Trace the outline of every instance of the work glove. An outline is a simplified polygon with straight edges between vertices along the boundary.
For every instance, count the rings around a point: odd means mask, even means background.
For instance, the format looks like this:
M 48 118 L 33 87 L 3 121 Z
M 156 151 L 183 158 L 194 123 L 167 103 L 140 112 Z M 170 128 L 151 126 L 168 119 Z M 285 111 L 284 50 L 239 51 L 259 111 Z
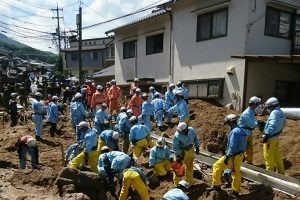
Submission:
M 224 160 L 224 164 L 227 165 L 228 165 L 229 156 L 226 155 Z
M 262 141 L 263 143 L 267 143 L 268 141 L 268 136 L 265 134 L 263 137 Z
M 196 151 L 196 154 L 199 155 L 200 154 L 200 150 L 199 147 L 195 147 Z
M 84 164 L 87 165 L 88 165 L 88 153 L 86 152 L 84 152 Z

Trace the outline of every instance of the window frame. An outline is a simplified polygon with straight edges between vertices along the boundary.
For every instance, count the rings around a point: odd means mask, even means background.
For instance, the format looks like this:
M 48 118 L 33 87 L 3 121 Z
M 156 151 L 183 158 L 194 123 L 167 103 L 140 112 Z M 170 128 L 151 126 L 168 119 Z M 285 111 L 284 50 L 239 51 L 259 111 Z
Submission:
M 269 36 L 279 38 L 290 40 L 291 40 L 292 36 L 292 32 L 291 34 L 292 28 L 292 22 L 293 14 L 290 12 L 269 6 L 266 6 L 265 24 L 264 30 L 264 34 L 265 36 Z M 268 34 L 266 31 L 267 29 L 267 13 L 268 9 L 279 12 L 279 18 L 277 20 L 279 21 L 278 26 L 277 35 Z M 280 19 L 281 13 L 285 13 L 290 15 L 289 33 L 289 36 L 287 37 L 281 36 L 279 35 L 280 25 Z
M 228 7 L 221 9 L 206 13 L 198 15 L 197 18 L 196 36 L 196 42 L 199 42 L 214 39 L 224 37 L 226 37 L 228 32 Z M 215 36 L 212 35 L 213 31 L 213 17 L 214 15 L 219 13 L 223 12 L 226 11 L 226 33 L 221 35 Z M 211 21 L 210 24 L 210 37 L 205 39 L 200 39 L 198 35 L 199 27 L 199 18 L 202 17 L 208 17 L 206 16 L 210 16 Z
M 130 40 L 132 41 L 123 42 L 123 59 L 126 59 L 135 58 L 136 54 L 136 50 L 137 52 L 136 48 L 136 44 L 137 40 Z M 126 56 L 125 55 L 125 45 L 131 45 L 129 44 L 133 44 L 134 48 L 134 55 L 131 55 L 128 53 L 130 55 Z
M 89 60 L 93 61 L 94 60 L 98 60 L 98 52 L 96 51 L 91 51 L 93 52 L 89 52 Z M 96 56 L 95 57 L 95 55 L 96 55 Z
M 146 55 L 150 55 L 154 54 L 163 53 L 164 47 L 164 33 L 161 33 L 157 34 L 149 36 L 146 37 Z M 160 36 L 162 37 L 162 45 L 161 45 L 162 47 L 160 51 L 155 50 L 155 48 L 153 48 L 153 51 L 149 52 L 147 46 L 148 48 L 148 42 L 150 42 L 149 40 L 153 38 L 154 38 L 153 41 L 154 41 L 154 45 L 158 42 L 156 38 L 156 37 Z

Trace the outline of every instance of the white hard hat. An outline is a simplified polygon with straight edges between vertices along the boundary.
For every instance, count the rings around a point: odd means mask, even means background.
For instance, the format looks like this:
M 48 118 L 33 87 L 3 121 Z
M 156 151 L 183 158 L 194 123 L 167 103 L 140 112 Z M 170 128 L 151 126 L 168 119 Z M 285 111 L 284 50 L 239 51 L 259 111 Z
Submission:
M 112 137 L 112 139 L 117 140 L 118 139 L 120 134 L 118 133 L 120 132 L 113 132 Z
M 76 126 L 80 128 L 87 127 L 88 127 L 88 124 L 84 121 L 81 122 Z
M 26 143 L 29 147 L 35 147 L 36 145 L 36 139 L 32 138 L 29 138 Z
M 36 92 L 34 96 L 38 97 L 42 97 L 43 96 L 40 92 Z
M 97 85 L 96 89 L 98 90 L 102 90 L 104 88 L 100 85 Z
M 154 97 L 160 97 L 160 93 L 158 92 L 157 91 L 154 95 Z
M 108 146 L 103 146 L 101 149 L 101 151 L 110 150 Z
M 160 147 L 164 147 L 166 144 L 165 139 L 162 137 L 158 138 L 158 139 L 156 143 L 157 146 Z
M 232 114 L 230 114 L 226 116 L 225 120 L 224 125 L 228 123 L 229 122 L 236 121 L 237 119 L 236 115 Z
M 182 96 L 183 96 L 183 92 L 181 90 L 177 90 L 175 93 L 175 95 Z
M 139 88 L 138 88 L 134 91 L 137 93 L 141 93 L 141 89 Z
M 18 95 L 15 93 L 11 93 L 10 97 L 11 96 L 12 97 L 16 97 Z
M 149 90 L 154 90 L 155 89 L 152 85 L 151 87 L 150 85 Z
M 189 183 L 184 180 L 182 180 L 178 182 L 178 186 L 179 185 L 187 189 L 188 189 L 190 185 L 189 184 Z
M 102 103 L 101 107 L 103 108 L 107 108 L 108 106 L 106 105 L 108 104 Z
M 76 99 L 81 98 L 82 98 L 82 95 L 80 93 L 76 93 L 74 98 Z
M 180 122 L 177 127 L 176 130 L 179 132 L 181 132 L 187 128 L 187 124 L 184 122 Z
M 130 117 L 129 121 L 131 122 L 136 120 L 136 118 L 137 117 L 133 116 L 131 117 Z
M 111 84 L 116 83 L 116 80 L 112 79 L 110 82 Z
M 178 81 L 176 85 L 178 86 L 182 85 L 182 82 L 180 81 Z
M 249 99 L 249 103 L 257 104 L 261 103 L 261 99 L 255 96 L 254 96 Z
M 127 108 L 123 106 L 120 108 L 121 113 L 122 112 L 126 112 L 127 110 Z
M 91 83 L 93 81 L 89 80 L 86 80 L 87 83 Z
M 70 88 L 68 87 L 66 87 L 66 90 L 70 90 Z
M 133 110 L 131 109 L 129 109 L 125 112 L 128 113 L 129 113 L 133 114 Z
M 52 99 L 53 100 L 57 100 L 60 99 L 56 96 L 53 96 Z
M 267 107 L 279 104 L 279 102 L 277 98 L 273 97 L 269 98 L 266 102 L 265 105 Z
M 175 88 L 175 85 L 173 84 L 171 84 L 167 87 L 171 88 Z
M 95 83 L 92 83 L 92 86 L 95 86 Z
M 138 78 L 134 78 L 134 82 L 136 82 L 140 80 Z
M 143 99 L 144 98 L 148 98 L 148 96 L 145 92 L 144 94 L 142 94 Z

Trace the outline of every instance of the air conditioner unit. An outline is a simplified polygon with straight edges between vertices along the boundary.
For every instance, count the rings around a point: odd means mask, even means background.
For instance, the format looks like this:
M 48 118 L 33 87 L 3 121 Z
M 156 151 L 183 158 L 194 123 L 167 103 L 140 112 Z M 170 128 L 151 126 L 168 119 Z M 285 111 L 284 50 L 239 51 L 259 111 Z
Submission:
M 234 75 L 235 73 L 235 67 L 233 66 L 231 66 L 226 69 L 226 73 L 229 75 Z

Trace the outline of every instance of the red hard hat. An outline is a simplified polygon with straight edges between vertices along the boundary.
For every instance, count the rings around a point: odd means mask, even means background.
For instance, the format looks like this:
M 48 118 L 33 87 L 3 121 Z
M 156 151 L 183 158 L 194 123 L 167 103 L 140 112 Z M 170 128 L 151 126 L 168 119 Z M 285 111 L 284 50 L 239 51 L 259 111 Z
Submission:
M 181 162 L 173 161 L 175 162 L 172 162 L 171 166 L 173 170 L 176 175 L 176 176 L 180 177 L 184 176 L 185 172 L 185 168 L 183 163 Z

